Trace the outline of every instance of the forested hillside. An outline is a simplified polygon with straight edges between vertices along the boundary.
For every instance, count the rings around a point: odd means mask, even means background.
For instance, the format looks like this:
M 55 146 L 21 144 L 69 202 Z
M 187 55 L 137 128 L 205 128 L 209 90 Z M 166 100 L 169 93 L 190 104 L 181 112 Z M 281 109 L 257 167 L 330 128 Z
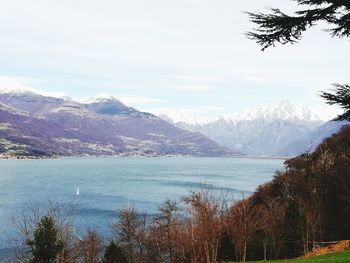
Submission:
M 326 140 L 311 154 L 307 153 L 286 161 L 286 173 L 277 172 L 273 181 L 259 187 L 252 197 L 248 199 L 248 211 L 246 215 L 253 221 L 259 219 L 259 224 L 247 240 L 248 250 L 248 258 L 257 259 L 265 253 L 272 258 L 287 258 L 296 257 L 311 250 L 317 242 L 350 239 L 350 231 L 348 224 L 350 216 L 350 126 L 345 126 L 339 133 Z M 233 211 L 240 203 L 232 207 Z

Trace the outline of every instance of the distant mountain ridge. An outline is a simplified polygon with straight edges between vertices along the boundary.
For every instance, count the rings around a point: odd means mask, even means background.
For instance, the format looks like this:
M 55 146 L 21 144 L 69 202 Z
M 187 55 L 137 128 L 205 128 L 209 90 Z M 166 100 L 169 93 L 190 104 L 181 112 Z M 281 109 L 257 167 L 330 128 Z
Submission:
M 284 156 L 290 156 L 295 155 L 299 153 L 304 153 L 307 151 L 311 151 L 311 152 L 315 151 L 318 146 L 326 139 L 339 132 L 341 129 L 343 127 L 350 124 L 350 121 L 329 121 L 319 127 L 310 133 L 303 137 L 295 141 L 288 145 L 277 154 Z
M 302 105 L 295 105 L 285 100 L 279 103 L 257 108 L 247 109 L 239 113 L 224 116 L 223 118 L 229 122 L 251 121 L 263 119 L 267 121 L 273 121 L 277 119 L 286 121 L 317 122 L 322 122 L 324 119 L 310 108 Z
M 227 147 L 235 151 L 239 151 L 246 155 L 255 156 L 280 157 L 278 156 L 288 157 L 298 154 L 303 145 L 298 145 L 304 143 L 303 139 L 326 123 L 327 118 L 325 114 L 318 114 L 312 108 L 294 105 L 285 100 L 280 103 L 264 107 L 251 109 L 235 114 L 227 115 L 213 121 L 205 123 L 195 123 L 177 122 L 173 124 L 179 127 L 193 131 L 200 132 L 218 143 Z M 324 132 L 317 142 L 319 144 L 323 139 L 332 135 Z M 169 121 L 169 116 L 162 116 L 165 120 Z
M 104 155 L 139 156 L 157 156 L 174 155 L 219 157 L 230 156 L 237 154 L 218 144 L 199 133 L 187 131 L 174 126 L 150 113 L 142 112 L 125 105 L 117 99 L 111 97 L 83 103 L 67 98 L 59 98 L 40 95 L 32 91 L 23 90 L 17 91 L 0 90 L 0 155 L 5 156 L 27 155 L 32 156 L 50 156 L 54 155 L 63 156 Z

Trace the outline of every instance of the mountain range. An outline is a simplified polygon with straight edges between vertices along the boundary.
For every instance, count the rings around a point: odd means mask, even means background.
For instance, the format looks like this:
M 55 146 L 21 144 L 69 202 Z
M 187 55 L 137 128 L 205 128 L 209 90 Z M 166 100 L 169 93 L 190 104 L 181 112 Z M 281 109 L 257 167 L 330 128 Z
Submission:
M 40 94 L 34 90 L 18 89 L 0 89 L 0 157 L 23 156 L 93 156 L 108 155 L 131 156 L 199 156 L 219 157 L 243 155 L 265 157 L 287 157 L 294 156 L 307 150 L 313 150 L 326 138 L 339 131 L 347 122 L 327 121 L 326 115 L 320 113 L 309 107 L 294 105 L 286 101 L 260 108 L 249 109 L 239 113 L 223 116 L 215 120 L 202 122 L 173 121 L 170 117 L 165 115 L 157 116 L 151 113 L 141 111 L 127 106 L 117 99 L 108 95 L 99 96 L 83 100 L 75 100 L 65 97 L 56 97 L 45 94 Z
M 80 102 L 67 98 L 59 98 L 41 95 L 32 91 L 24 90 L 15 91 L 2 89 L 0 93 L 0 156 L 4 157 L 23 156 L 39 157 L 46 156 L 81 156 L 90 155 L 94 156 L 107 155 L 132 156 L 206 156 L 215 157 L 230 156 L 238 154 L 222 146 L 198 132 L 191 132 L 177 127 L 150 113 L 142 112 L 127 106 L 112 96 L 92 98 L 89 102 Z
M 249 109 L 239 113 L 224 116 L 212 121 L 206 122 L 174 122 L 169 116 L 161 115 L 161 117 L 178 127 L 195 132 L 200 132 L 218 143 L 229 148 L 234 151 L 238 151 L 249 156 L 282 157 L 287 157 L 294 156 L 307 150 L 312 150 L 326 138 L 339 131 L 341 127 L 349 123 L 343 122 L 328 121 L 326 114 L 321 113 L 310 107 L 294 105 L 285 100 L 279 103 L 259 108 Z

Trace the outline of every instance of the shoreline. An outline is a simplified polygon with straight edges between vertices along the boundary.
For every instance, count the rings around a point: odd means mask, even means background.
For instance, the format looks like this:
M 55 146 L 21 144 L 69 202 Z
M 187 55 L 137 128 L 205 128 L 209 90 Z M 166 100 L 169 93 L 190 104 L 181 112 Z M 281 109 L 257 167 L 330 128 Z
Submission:
M 206 156 L 184 155 L 156 155 L 158 156 L 150 155 L 87 155 L 65 156 L 0 156 L 0 161 L 3 160 L 46 160 L 65 159 L 70 158 L 74 159 L 93 158 L 178 158 L 206 158 L 229 159 L 246 159 L 277 160 L 286 160 L 294 157 L 264 156 Z

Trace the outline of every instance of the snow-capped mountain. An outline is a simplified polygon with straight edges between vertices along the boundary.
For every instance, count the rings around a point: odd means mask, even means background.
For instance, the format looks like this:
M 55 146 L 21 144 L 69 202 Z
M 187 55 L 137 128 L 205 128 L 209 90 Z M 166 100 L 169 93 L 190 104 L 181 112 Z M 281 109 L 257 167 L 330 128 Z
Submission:
M 282 101 L 277 104 L 272 104 L 264 107 L 248 109 L 243 111 L 239 113 L 228 115 L 222 116 L 226 121 L 231 122 L 237 123 L 243 121 L 251 121 L 260 120 L 273 121 L 277 119 L 280 120 L 295 122 L 322 122 L 327 120 L 327 117 L 320 113 L 316 113 L 316 110 L 302 105 L 294 105 L 287 101 Z
M 99 97 L 89 102 L 82 103 L 68 98 L 62 98 L 43 96 L 31 91 L 20 92 L 9 90 L 3 90 L 0 94 L 0 155 L 23 155 L 40 156 L 61 155 L 65 156 L 86 155 L 142 155 L 151 156 L 174 155 L 205 156 L 230 156 L 234 153 L 199 133 L 187 131 L 174 126 L 150 113 L 142 112 L 127 106 L 117 99 L 112 97 L 104 98 Z
M 137 117 L 142 118 L 140 117 L 149 118 L 155 118 L 156 116 L 149 113 L 143 112 L 141 112 L 131 107 L 127 106 L 118 99 L 110 95 L 99 95 L 99 96 L 91 98 L 87 100 L 84 100 L 84 104 L 86 108 L 98 114 L 103 115 L 109 115 L 113 116 L 115 115 L 122 116 Z
M 111 95 L 107 93 L 103 93 L 96 95 L 97 96 L 82 98 L 77 100 L 77 102 L 79 102 L 85 104 L 99 103 L 108 102 L 116 102 L 122 103 L 120 100 Z
M 239 151 L 247 155 L 260 156 L 281 156 L 281 151 L 285 152 L 287 146 L 309 134 L 322 125 L 328 120 L 337 115 L 331 112 L 323 113 L 316 109 L 292 104 L 286 101 L 280 103 L 260 108 L 249 109 L 242 112 L 223 116 L 215 120 L 208 123 L 194 123 L 178 122 L 174 124 L 179 127 L 193 131 L 198 131 L 222 145 L 224 145 L 236 151 Z M 293 155 L 295 152 L 289 152 L 288 155 Z
M 39 95 L 47 97 L 62 98 L 66 98 L 67 96 L 66 94 L 59 92 L 49 92 L 40 90 L 20 84 L 16 82 L 14 82 L 9 78 L 3 78 L 5 77 L 0 75 L 0 78 L 2 86 L 0 86 L 0 94 L 17 95 L 30 95 L 28 94 L 36 95 L 34 94 Z

